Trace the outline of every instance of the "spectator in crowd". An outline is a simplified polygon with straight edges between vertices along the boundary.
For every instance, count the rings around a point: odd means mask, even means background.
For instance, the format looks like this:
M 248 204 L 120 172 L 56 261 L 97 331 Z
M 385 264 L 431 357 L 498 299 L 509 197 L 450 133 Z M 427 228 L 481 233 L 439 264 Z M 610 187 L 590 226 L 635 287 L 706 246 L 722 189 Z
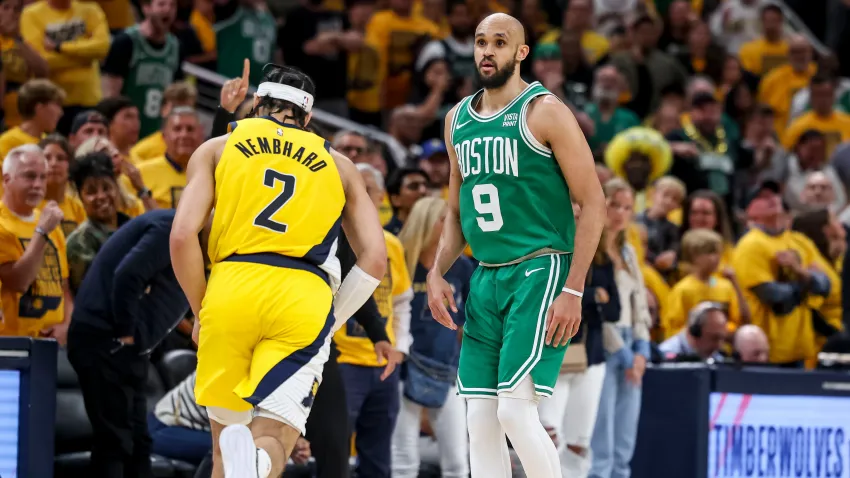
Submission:
M 452 80 L 449 90 L 449 94 L 446 102 L 455 103 L 473 92 L 473 83 L 475 79 L 475 64 L 473 56 L 475 20 L 470 14 L 470 8 L 464 0 L 447 0 L 445 4 L 447 21 L 449 28 L 449 35 L 444 38 L 433 40 L 424 46 L 415 63 L 414 70 L 417 75 L 421 75 L 425 70 L 427 65 L 438 58 L 446 61 Z
M 356 132 L 343 130 L 336 134 L 332 144 L 333 148 L 345 155 L 356 164 L 369 164 L 381 173 L 382 178 L 386 175 L 386 164 L 383 158 L 380 154 L 373 151 L 377 146 L 370 144 L 369 140 L 361 134 Z M 381 205 L 379 208 L 379 218 L 382 225 L 389 223 L 393 216 L 393 210 L 388 197 L 384 194 L 381 200 Z
M 38 0 L 24 8 L 21 18 L 20 29 L 23 39 L 46 60 L 49 70 L 48 78 L 64 91 L 64 115 L 56 128 L 58 132 L 67 135 L 74 117 L 81 111 L 94 107 L 102 99 L 99 62 L 106 57 L 110 45 L 109 29 L 104 13 L 96 3 L 73 0 Z
M 740 47 L 739 56 L 743 69 L 759 77 L 766 75 L 773 69 L 786 63 L 789 55 L 789 44 L 785 37 L 784 26 L 784 14 L 781 7 L 771 2 L 764 1 L 760 10 L 761 29 L 761 37 L 745 43 Z
M 139 137 L 144 137 L 154 133 L 161 125 L 161 108 L 165 89 L 171 84 L 178 75 L 181 65 L 180 46 L 177 38 L 170 32 L 177 13 L 176 0 L 141 0 L 144 19 L 141 23 L 125 30 L 114 37 L 107 57 L 103 65 L 102 90 L 106 98 L 121 96 L 128 98 L 137 108 L 137 115 L 140 122 L 140 132 L 130 146 L 136 143 Z M 122 146 L 116 143 L 124 152 Z
M 662 91 L 675 84 L 685 85 L 686 73 L 675 59 L 657 48 L 658 35 L 656 22 L 651 16 L 642 15 L 631 23 L 631 34 L 633 45 L 628 51 L 619 52 L 611 55 L 611 61 L 625 77 L 633 100 L 631 105 L 634 112 L 643 117 L 650 112 L 655 110 L 660 103 Z
M 379 61 L 378 70 L 386 73 L 383 81 L 385 94 L 382 108 L 388 110 L 396 108 L 404 104 L 409 96 L 412 84 L 412 71 L 418 54 L 428 41 L 439 36 L 439 27 L 421 15 L 415 15 L 412 10 L 413 0 L 391 0 L 388 4 L 388 9 L 379 11 L 374 14 L 368 24 L 365 35 L 367 42 L 376 46 Z M 419 142 L 417 137 L 413 142 Z
M 277 25 L 264 0 L 236 0 L 226 4 L 226 14 L 217 13 L 214 27 L 216 34 L 217 56 L 222 60 L 217 62 L 218 73 L 228 78 L 238 77 L 241 72 L 242 63 L 232 61 L 232 59 L 247 57 L 250 61 L 250 83 L 257 87 L 263 78 L 264 66 L 271 62 L 282 63 L 277 45 Z
M 96 107 L 98 111 L 106 117 L 108 123 L 109 139 L 125 159 L 132 162 L 130 151 L 133 146 L 138 143 L 140 135 L 140 114 L 135 102 L 130 98 L 122 96 L 106 97 Z
M 707 23 L 697 20 L 690 22 L 686 48 L 676 56 L 682 66 L 689 75 L 697 74 L 706 76 L 718 83 L 722 81 L 726 55 L 722 47 L 713 42 Z
M 750 319 L 749 309 L 733 269 L 729 267 L 722 270 L 722 277 L 717 274 L 724 245 L 722 236 L 709 229 L 695 229 L 686 233 L 682 240 L 682 254 L 689 267 L 689 273 L 677 283 L 673 287 L 665 305 L 665 310 L 662 321 L 666 337 L 671 337 L 681 331 L 685 325 L 685 319 L 690 311 L 698 304 L 704 302 L 713 302 L 722 307 L 727 318 L 728 333 L 732 334 L 739 325 L 749 323 Z
M 194 108 L 197 100 L 197 90 L 193 85 L 187 82 L 178 82 L 170 85 L 165 89 L 162 99 L 161 116 L 164 120 L 174 108 L 183 107 Z M 129 156 L 132 162 L 138 164 L 145 160 L 163 156 L 166 151 L 166 147 L 160 127 L 156 131 L 143 138 L 130 149 Z
M 420 115 L 415 105 L 404 105 L 392 110 L 387 131 L 406 151 L 408 155 L 407 160 L 410 160 L 418 156 L 416 149 L 422 136 L 425 121 Z M 385 158 L 389 164 L 392 159 L 387 151 Z
M 39 208 L 43 209 L 50 201 L 56 202 L 63 214 L 63 218 L 61 224 L 62 230 L 66 238 L 86 219 L 86 212 L 76 192 L 69 187 L 69 170 L 74 157 L 73 152 L 68 142 L 61 135 L 53 134 L 41 140 L 38 145 L 42 150 L 47 160 L 48 166 L 45 196 Z
M 739 191 L 737 197 L 743 197 L 764 180 L 780 181 L 787 176 L 787 169 L 786 152 L 778 142 L 778 136 L 775 129 L 775 114 L 773 109 L 766 105 L 758 105 L 744 124 L 744 133 L 740 147 L 742 156 L 749 156 L 750 168 L 739 170 L 736 176 Z
M 606 253 L 607 229 L 600 243 L 589 272 L 582 300 L 582 311 L 583 323 L 578 333 L 572 339 L 551 399 L 540 402 L 539 409 L 541 421 L 552 436 L 558 450 L 563 475 L 573 478 L 586 478 L 591 467 L 590 447 L 606 371 L 603 343 L 603 322 L 617 323 L 620 319 L 621 305 L 616 283 L 614 263 Z M 574 206 L 575 215 L 580 214 L 580 210 Z
M 166 144 L 166 151 L 165 155 L 147 161 L 139 165 L 139 171 L 146 186 L 150 189 L 149 193 L 156 201 L 159 208 L 176 208 L 182 191 L 186 184 L 186 175 L 185 171 L 192 154 L 202 142 L 199 119 L 195 110 L 190 108 L 174 108 L 166 119 L 163 129 L 163 137 Z
M 411 306 L 411 334 L 413 339 L 408 360 L 405 364 L 406 376 L 403 382 L 400 409 L 392 440 L 392 476 L 396 478 L 415 478 L 419 476 L 420 464 L 419 441 L 423 411 L 427 416 L 439 448 L 440 468 L 441 476 L 447 478 L 466 478 L 469 474 L 468 443 L 465 402 L 457 393 L 455 385 L 460 347 L 458 333 L 441 325 L 432 317 L 427 305 L 426 278 L 435 261 L 436 251 L 448 205 L 442 198 L 426 197 L 416 202 L 405 225 L 398 236 L 404 248 L 407 270 L 411 273 L 414 295 Z M 461 256 L 443 276 L 452 285 L 458 310 L 462 312 L 474 266 L 470 259 Z M 454 322 L 462 326 L 465 317 L 463 312 L 452 313 Z
M 731 266 L 732 257 L 735 241 L 730 220 L 723 200 L 716 194 L 708 190 L 696 190 L 685 201 L 683 205 L 683 215 L 679 233 L 680 240 L 688 231 L 696 229 L 704 229 L 711 230 L 719 234 L 723 240 L 723 248 L 718 266 L 717 272 L 721 272 L 727 267 Z
M 422 73 L 413 77 L 409 102 L 416 107 L 416 114 L 420 119 L 423 127 L 421 136 L 427 138 L 439 137 L 444 129 L 442 119 L 446 114 L 457 102 L 456 96 L 451 89 L 454 83 L 448 62 L 443 59 L 433 59 L 423 66 Z
M 605 149 L 614 136 L 625 130 L 640 124 L 639 118 L 630 110 L 619 106 L 619 98 L 624 91 L 625 81 L 615 67 L 610 65 L 604 65 L 596 69 L 590 102 L 584 110 L 594 123 L 594 134 L 587 140 L 595 157 L 602 157 Z
M 568 3 L 563 15 L 563 30 L 559 28 L 552 29 L 540 38 L 539 44 L 556 44 L 562 36 L 562 32 L 567 30 L 576 34 L 585 57 L 590 65 L 595 65 L 608 54 L 610 45 L 608 39 L 594 30 L 593 26 L 594 18 L 594 0 L 575 0 Z
M 812 322 L 815 335 L 815 354 L 820 351 L 828 338 L 844 329 L 842 321 L 842 282 L 838 262 L 845 252 L 847 247 L 845 230 L 834 213 L 824 206 L 813 208 L 795 216 L 792 222 L 792 230 L 799 234 L 793 235 L 796 243 L 806 248 L 814 245 L 815 250 L 811 252 L 813 264 L 830 282 L 830 293 L 824 297 L 811 297 L 806 301 L 812 313 Z M 809 357 L 813 366 L 816 354 Z
M 108 137 L 109 132 L 107 119 L 100 113 L 94 110 L 88 110 L 77 114 L 72 123 L 70 134 L 68 138 L 71 148 L 75 150 L 84 142 L 90 138 L 99 136 Z
M 347 117 L 346 90 L 348 83 L 347 64 L 350 53 L 359 51 L 363 42 L 363 33 L 351 28 L 345 13 L 331 9 L 321 1 L 304 1 L 287 14 L 286 22 L 280 29 L 277 36 L 277 42 L 288 65 L 296 67 L 315 80 L 317 90 L 322 96 L 316 100 L 315 107 L 340 116 Z
M 727 335 L 727 318 L 723 305 L 711 302 L 701 302 L 692 308 L 687 314 L 687 326 L 679 332 L 659 345 L 659 349 L 666 360 L 674 360 L 684 358 L 694 358 L 700 360 L 712 359 L 719 362 L 724 359 L 720 351 Z
M 365 37 L 366 29 L 376 6 L 375 0 L 351 0 L 347 17 L 353 31 L 358 32 L 364 39 L 359 49 L 349 54 L 347 63 L 348 81 L 346 97 L 348 104 L 349 118 L 356 122 L 365 125 L 380 126 L 383 121 L 381 109 L 381 90 L 386 71 L 381 69 L 381 60 L 379 54 L 380 45 L 377 38 Z
M 447 197 L 451 165 L 447 150 L 444 141 L 435 138 L 427 141 L 421 145 L 422 153 L 418 163 L 420 168 L 427 173 L 431 186 L 444 200 Z
M 747 215 L 753 227 L 739 240 L 733 255 L 733 264 L 751 312 L 752 323 L 767 331 L 771 351 L 770 362 L 802 367 L 803 360 L 813 356 L 815 343 L 810 310 L 806 302 L 811 298 L 828 296 L 830 289 L 828 277 L 814 268 L 813 247 L 801 247 L 787 228 L 787 221 L 779 192 L 779 184 L 766 180 L 754 194 L 747 207 Z
M 569 30 L 563 30 L 559 38 L 557 44 L 541 43 L 539 49 L 535 48 L 535 60 L 551 58 L 559 52 L 561 57 L 560 75 L 553 74 L 550 78 L 545 77 L 539 78 L 545 87 L 551 87 L 554 93 L 571 104 L 580 111 L 584 109 L 590 99 L 594 77 L 593 65 L 589 60 L 582 45 L 582 36 L 580 32 Z
M 834 184 L 824 172 L 820 171 L 815 171 L 806 174 L 803 190 L 800 192 L 799 201 L 801 205 L 800 209 L 805 209 L 813 207 L 820 207 L 831 208 L 836 199 L 836 192 Z
M 762 79 L 759 85 L 758 101 L 771 107 L 774 113 L 774 122 L 775 130 L 780 137 L 784 134 L 785 129 L 788 125 L 792 98 L 797 91 L 807 86 L 818 68 L 812 61 L 812 49 L 807 39 L 801 35 L 797 34 L 789 38 L 789 63 L 775 68 Z
M 0 113 L 0 121 L 4 122 L 7 127 L 19 126 L 22 120 L 18 110 L 18 91 L 23 84 L 32 79 L 46 77 L 48 73 L 48 66 L 46 61 L 36 50 L 21 39 L 20 24 L 21 13 L 24 5 L 23 0 L 5 0 L 0 3 L 0 54 L 2 54 L 2 75 L 5 82 L 5 90 L 2 96 L 2 113 Z M 0 80 L 0 90 L 4 82 Z
M 642 213 L 646 208 L 648 201 L 647 193 L 651 183 L 665 174 L 671 166 L 671 153 L 670 146 L 657 131 L 643 127 L 633 127 L 615 136 L 605 152 L 605 163 L 617 177 L 624 179 L 635 192 L 635 210 Z
M 386 274 L 373 295 L 390 341 L 394 349 L 384 364 L 384 357 L 377 356 L 364 328 L 358 323 L 349 321 L 334 334 L 334 341 L 340 353 L 338 360 L 345 388 L 348 407 L 350 428 L 355 434 L 354 445 L 358 456 L 357 475 L 362 477 L 387 478 L 391 477 L 391 438 L 399 411 L 399 372 L 394 372 L 395 368 L 409 352 L 411 343 L 410 330 L 412 289 L 401 243 L 394 235 L 385 232 L 389 264 Z M 366 184 L 366 188 L 377 209 L 380 205 L 381 189 L 379 177 L 374 169 L 362 164 L 357 166 Z
M 118 211 L 119 189 L 110 158 L 105 152 L 95 152 L 76 158 L 70 172 L 71 180 L 82 202 L 86 216 L 85 221 L 67 237 L 67 250 L 69 270 L 69 284 L 72 292 L 76 294 L 90 266 L 101 247 L 115 230 L 130 220 L 130 217 Z
M 795 119 L 789 125 L 782 138 L 783 147 L 790 151 L 798 144 L 801 136 L 809 130 L 815 130 L 821 132 L 826 140 L 826 156 L 830 156 L 837 145 L 850 140 L 850 115 L 836 110 L 833 101 L 836 84 L 835 78 L 817 73 L 810 82 L 810 96 L 811 110 Z
M 761 31 L 761 8 L 767 0 L 725 0 L 714 12 L 710 18 L 711 31 L 715 38 L 724 45 L 729 55 L 737 55 L 743 45 L 757 39 Z
M 615 280 L 621 306 L 620 314 L 616 323 L 606 323 L 603 333 L 603 344 L 610 357 L 606 362 L 606 370 L 598 413 L 591 442 L 592 464 L 589 476 L 603 478 L 622 476 L 629 476 L 631 460 L 636 440 L 641 400 L 641 382 L 650 353 L 649 343 L 651 322 L 638 258 L 633 248 L 625 240 L 625 231 L 632 219 L 634 208 L 634 193 L 624 180 L 614 179 L 605 184 L 604 189 L 608 205 L 608 219 L 605 230 L 605 251 L 615 268 Z
M 6 155 L 2 168 L 4 188 L 2 204 L 0 204 L 0 280 L 4 313 L 3 335 L 53 338 L 64 345 L 74 304 L 68 285 L 68 272 L 65 237 L 61 229 L 62 211 L 55 202 L 49 202 L 39 210 L 35 209 L 44 201 L 47 179 L 47 161 L 43 152 L 36 144 L 18 146 Z
M 686 192 L 684 184 L 676 178 L 665 176 L 655 182 L 652 197 L 652 204 L 642 213 L 637 216 L 637 221 L 645 226 L 648 232 L 646 258 L 660 273 L 667 274 L 675 271 L 679 239 L 677 226 L 667 219 L 672 212 L 680 208 Z
M 429 182 L 427 174 L 423 170 L 416 168 L 400 168 L 389 175 L 386 185 L 386 190 L 393 212 L 392 218 L 383 227 L 392 234 L 398 234 L 407 218 L 414 204 L 429 193 Z
M 62 106 L 65 96 L 61 88 L 47 80 L 41 79 L 27 81 L 18 92 L 18 108 L 22 121 L 19 126 L 14 127 L 0 134 L 0 162 L 13 148 L 27 144 L 36 144 L 43 136 L 56 130 L 58 122 L 63 115 Z
M 761 363 L 767 363 L 769 355 L 769 345 L 767 337 L 762 329 L 755 325 L 750 324 L 740 326 L 734 336 L 733 347 L 734 353 L 737 359 L 744 363 L 750 363 L 754 364 Z
M 91 467 L 93 477 L 121 477 L 132 471 L 139 476 L 151 476 L 151 440 L 147 426 L 145 386 L 149 367 L 148 354 L 180 321 L 188 309 L 188 303 L 174 275 L 169 252 L 169 238 L 174 210 L 162 210 L 143 215 L 129 222 L 109 238 L 97 254 L 77 293 L 72 327 L 69 333 L 68 357 L 78 376 L 93 432 Z
M 847 203 L 846 193 L 841 181 L 833 167 L 827 163 L 826 149 L 827 145 L 826 137 L 820 132 L 816 130 L 808 130 L 801 135 L 791 154 L 787 158 L 787 177 L 785 183 L 783 198 L 792 210 L 798 210 L 802 205 L 802 195 L 810 179 L 810 173 L 820 173 L 828 179 L 832 192 L 832 203 L 828 205 L 835 211 L 841 211 Z
M 157 209 L 156 201 L 151 196 L 148 189 L 145 185 L 138 169 L 123 157 L 114 145 L 106 137 L 94 137 L 87 140 L 79 146 L 75 152 L 75 157 L 81 157 L 93 152 L 104 152 L 111 158 L 114 172 L 119 185 L 118 204 L 118 211 L 132 218 L 142 214 L 147 210 Z M 129 188 L 121 184 L 129 182 Z M 131 191 L 139 191 L 132 195 Z

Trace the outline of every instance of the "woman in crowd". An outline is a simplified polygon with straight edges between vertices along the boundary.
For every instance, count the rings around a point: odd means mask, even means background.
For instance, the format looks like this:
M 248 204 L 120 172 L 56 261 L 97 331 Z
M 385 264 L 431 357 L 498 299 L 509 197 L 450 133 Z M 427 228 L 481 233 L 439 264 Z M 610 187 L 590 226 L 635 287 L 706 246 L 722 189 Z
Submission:
M 447 203 L 442 198 L 426 197 L 416 201 L 398 237 L 404 246 L 408 271 L 412 274 L 414 296 L 412 304 L 410 331 L 413 337 L 413 344 L 405 368 L 401 404 L 392 441 L 392 476 L 399 478 L 417 478 L 421 461 L 419 457 L 420 418 L 425 408 L 439 448 L 441 476 L 445 478 L 466 478 L 469 474 L 467 433 L 464 402 L 454 389 L 460 346 L 459 330 L 453 331 L 441 325 L 433 319 L 428 308 L 425 284 L 428 271 L 433 267 L 438 243 L 447 209 Z M 459 312 L 453 315 L 455 322 L 463 324 L 463 307 L 474 266 L 469 258 L 461 255 L 444 276 L 452 286 Z
M 587 478 L 591 463 L 589 451 L 606 370 L 603 343 L 603 322 L 619 322 L 621 306 L 615 279 L 615 268 L 605 249 L 607 231 L 604 233 L 589 271 L 582 300 L 582 325 L 577 334 L 572 338 L 551 399 L 541 401 L 539 408 L 541 420 L 554 440 L 559 453 L 563 476 L 573 478 Z M 581 211 L 574 205 L 576 217 Z
M 680 240 L 690 229 L 710 229 L 720 234 L 724 241 L 724 248 L 718 268 L 719 272 L 731 266 L 732 255 L 734 248 L 734 239 L 730 222 L 727 213 L 727 208 L 722 198 L 712 191 L 706 190 L 698 190 L 689 195 L 685 200 L 682 208 L 683 212 L 682 223 L 680 227 Z M 688 274 L 688 265 L 680 260 L 678 278 L 683 277 Z
M 601 246 L 614 269 L 615 280 L 621 309 L 617 323 L 605 323 L 603 329 L 603 344 L 608 355 L 599 409 L 591 443 L 593 460 L 589 476 L 595 478 L 626 477 L 630 475 L 630 463 L 635 446 L 641 401 L 641 382 L 650 353 L 649 337 L 651 323 L 639 260 L 633 248 L 626 241 L 625 232 L 632 220 L 634 212 L 634 192 L 624 180 L 617 178 L 606 183 L 604 189 L 608 207 L 608 216 Z
M 110 157 L 105 152 L 87 154 L 77 159 L 71 169 L 71 178 L 82 202 L 87 218 L 67 239 L 67 249 L 69 269 L 69 282 L 72 292 L 76 293 L 89 267 L 98 251 L 114 231 L 130 219 L 127 215 L 118 212 L 119 187 L 116 180 Z
M 73 190 L 68 187 L 69 170 L 73 156 L 71 147 L 63 136 L 56 134 L 51 134 L 40 141 L 39 146 L 44 152 L 48 162 L 48 171 L 45 197 L 42 206 L 49 201 L 55 201 L 63 213 L 62 228 L 66 238 L 81 223 L 85 220 L 86 216 L 83 206 Z
M 124 158 L 113 144 L 106 137 L 93 137 L 82 143 L 77 149 L 75 155 L 79 157 L 95 152 L 104 152 L 111 158 L 115 175 L 119 188 L 119 195 L 118 210 L 132 218 L 137 216 L 148 210 L 156 209 L 157 205 L 154 199 L 148 194 L 140 198 L 134 197 L 128 190 L 130 185 L 135 191 L 146 191 L 147 189 L 137 168 Z

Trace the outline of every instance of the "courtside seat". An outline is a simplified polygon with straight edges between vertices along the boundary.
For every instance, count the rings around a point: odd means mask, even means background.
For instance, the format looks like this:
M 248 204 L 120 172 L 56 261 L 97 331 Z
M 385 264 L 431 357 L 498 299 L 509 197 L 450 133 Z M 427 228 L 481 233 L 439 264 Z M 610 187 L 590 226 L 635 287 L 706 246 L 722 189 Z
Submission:
M 182 349 L 168 351 L 156 365 L 166 390 L 170 390 L 176 386 L 181 382 L 195 370 L 197 366 L 197 359 L 196 352 L 192 350 Z

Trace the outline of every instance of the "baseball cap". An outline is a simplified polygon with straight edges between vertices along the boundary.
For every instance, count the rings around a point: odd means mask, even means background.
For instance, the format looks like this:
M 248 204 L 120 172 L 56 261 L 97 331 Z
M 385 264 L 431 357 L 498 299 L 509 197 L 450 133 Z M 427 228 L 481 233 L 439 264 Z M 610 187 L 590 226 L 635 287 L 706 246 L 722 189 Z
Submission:
M 768 191 L 777 194 L 781 194 L 781 186 L 778 181 L 771 179 L 764 179 L 755 188 L 751 189 L 749 194 L 746 197 L 744 205 L 744 209 L 748 208 L 751 202 L 760 196 L 763 192 Z
M 108 123 L 105 117 L 100 113 L 94 110 L 88 110 L 79 113 L 74 117 L 70 132 L 75 135 L 85 124 L 92 123 L 101 124 L 108 127 Z
M 436 154 L 447 154 L 447 150 L 444 141 L 435 138 L 425 141 L 421 146 L 422 151 L 419 158 L 423 159 L 428 159 Z
M 695 108 L 699 108 L 709 104 L 717 104 L 718 102 L 714 95 L 710 93 L 706 92 L 697 92 L 693 97 L 691 101 L 691 106 Z
M 533 53 L 533 60 L 540 60 L 561 59 L 561 51 L 560 46 L 556 43 L 540 43 L 535 46 Z

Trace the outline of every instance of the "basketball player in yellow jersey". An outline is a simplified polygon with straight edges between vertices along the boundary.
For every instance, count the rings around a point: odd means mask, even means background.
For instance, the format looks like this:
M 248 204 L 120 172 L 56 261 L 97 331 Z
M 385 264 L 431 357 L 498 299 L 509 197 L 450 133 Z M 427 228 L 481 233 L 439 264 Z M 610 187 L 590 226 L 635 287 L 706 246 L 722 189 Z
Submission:
M 299 435 L 303 434 L 306 420 L 319 384 L 333 334 L 374 292 L 386 270 L 387 254 L 377 213 L 353 164 L 320 137 L 304 130 L 311 117 L 314 85 L 308 76 L 292 68 L 268 65 L 253 101 L 252 118 L 231 124 L 231 133 L 205 142 L 194 154 L 187 168 L 187 184 L 176 212 L 171 238 L 171 254 L 175 273 L 198 320 L 193 336 L 198 343 L 198 364 L 195 391 L 197 403 L 207 407 L 213 436 L 213 478 L 262 478 L 280 475 Z M 341 223 L 359 260 L 340 286 L 340 264 L 334 255 Z M 205 279 L 203 255 L 198 235 L 214 208 L 208 251 L 212 267 L 208 284 Z

